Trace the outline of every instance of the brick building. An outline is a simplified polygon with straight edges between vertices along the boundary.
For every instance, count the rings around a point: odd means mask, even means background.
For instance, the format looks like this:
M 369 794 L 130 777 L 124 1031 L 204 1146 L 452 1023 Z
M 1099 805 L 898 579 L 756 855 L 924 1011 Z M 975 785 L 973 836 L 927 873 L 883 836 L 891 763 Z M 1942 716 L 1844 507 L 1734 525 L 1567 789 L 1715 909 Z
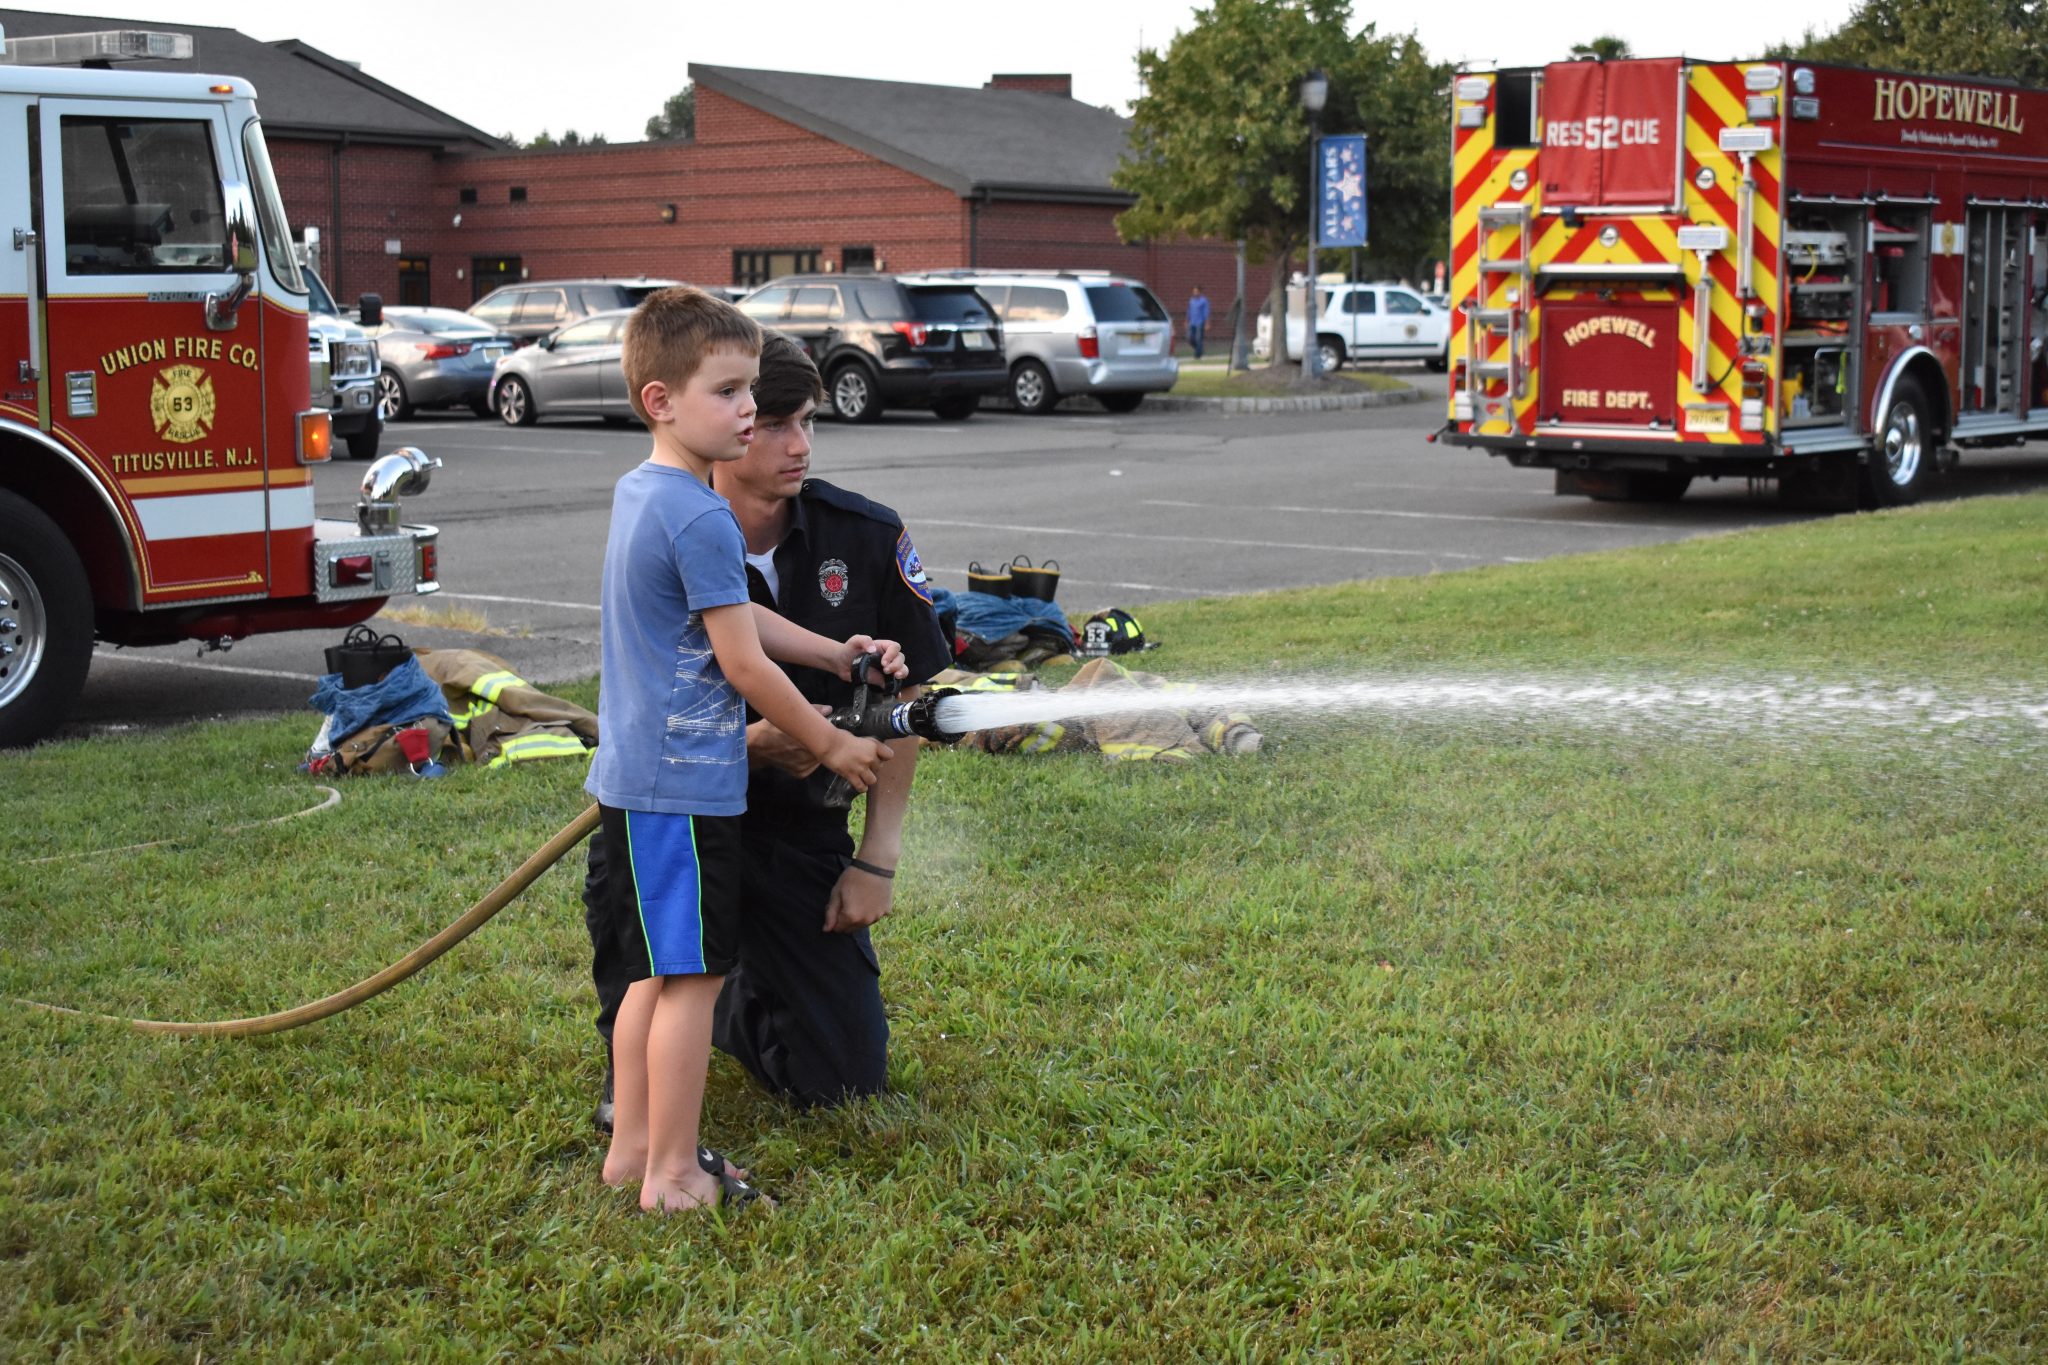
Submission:
M 192 69 L 243 76 L 254 84 L 292 225 L 320 228 L 322 272 L 340 299 L 375 291 L 389 301 L 464 307 L 498 284 L 522 278 L 653 275 L 709 284 L 752 284 L 792 270 L 918 270 L 957 267 L 1107 269 L 1146 279 L 1178 319 L 1196 282 L 1225 308 L 1235 290 L 1233 252 L 1217 242 L 1121 242 L 1113 220 L 1132 201 L 1109 180 L 1128 139 L 1127 119 L 1073 99 L 1068 75 L 999 76 L 978 89 L 693 64 L 695 139 L 521 151 L 298 41 L 263 43 L 229 29 L 177 25 L 195 41 L 190 62 L 134 64 L 140 69 Z M 0 9 L 0 23 L 16 36 L 150 25 L 137 21 Z M 1248 285 L 1261 299 L 1269 274 L 1261 269 Z

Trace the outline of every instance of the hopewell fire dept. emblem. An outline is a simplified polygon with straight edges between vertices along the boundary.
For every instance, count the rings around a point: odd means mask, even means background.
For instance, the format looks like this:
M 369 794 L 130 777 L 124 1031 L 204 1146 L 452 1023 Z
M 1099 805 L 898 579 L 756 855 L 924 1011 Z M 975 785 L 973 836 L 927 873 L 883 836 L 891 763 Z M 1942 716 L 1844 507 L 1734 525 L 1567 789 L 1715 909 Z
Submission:
M 845 562 L 836 558 L 825 560 L 819 567 L 819 583 L 821 594 L 829 605 L 836 607 L 846 599 L 849 582 L 849 570 Z
M 177 365 L 163 369 L 153 382 L 150 397 L 150 410 L 158 435 L 172 442 L 191 443 L 207 437 L 214 419 L 216 406 L 211 379 L 200 366 Z

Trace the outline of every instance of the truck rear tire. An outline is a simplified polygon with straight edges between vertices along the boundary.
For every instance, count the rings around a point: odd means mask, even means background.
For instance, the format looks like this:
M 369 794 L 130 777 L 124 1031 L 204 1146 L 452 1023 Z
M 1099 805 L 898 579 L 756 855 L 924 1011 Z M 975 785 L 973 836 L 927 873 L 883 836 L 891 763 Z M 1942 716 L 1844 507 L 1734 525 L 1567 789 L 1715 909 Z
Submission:
M 93 654 L 94 616 L 90 584 L 79 557 L 57 525 L 38 508 L 12 493 L 0 491 L 0 748 L 32 744 L 55 729 L 83 686 Z

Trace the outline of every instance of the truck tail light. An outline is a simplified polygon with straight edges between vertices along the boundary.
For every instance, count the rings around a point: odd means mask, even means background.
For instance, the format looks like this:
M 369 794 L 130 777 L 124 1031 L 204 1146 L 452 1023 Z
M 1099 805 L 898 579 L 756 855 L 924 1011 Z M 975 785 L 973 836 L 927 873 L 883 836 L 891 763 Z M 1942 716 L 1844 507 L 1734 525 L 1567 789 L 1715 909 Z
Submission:
M 333 586 L 340 587 L 374 581 L 374 556 L 367 554 L 336 557 L 332 562 Z
M 417 581 L 423 583 L 437 581 L 437 545 L 431 541 L 420 545 Z
M 892 330 L 906 338 L 912 347 L 921 347 L 925 345 L 930 331 L 926 325 L 920 322 L 898 321 L 892 324 Z
M 418 343 L 417 347 L 422 359 L 443 359 L 459 357 L 468 354 L 474 347 L 473 343 L 454 343 L 439 342 L 435 343 Z
M 332 434 L 330 414 L 323 410 L 300 412 L 297 417 L 297 459 L 302 464 L 325 463 L 332 457 Z
M 1078 337 L 1080 354 L 1084 359 L 1098 359 L 1100 354 L 1099 338 L 1097 330 L 1093 325 L 1082 329 Z

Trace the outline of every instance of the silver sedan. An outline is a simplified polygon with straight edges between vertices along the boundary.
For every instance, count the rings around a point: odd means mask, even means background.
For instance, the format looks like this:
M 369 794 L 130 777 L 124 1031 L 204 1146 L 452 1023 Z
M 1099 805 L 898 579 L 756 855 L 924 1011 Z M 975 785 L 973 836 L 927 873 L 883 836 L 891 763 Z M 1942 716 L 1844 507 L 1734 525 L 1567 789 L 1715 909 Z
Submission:
M 491 383 L 490 404 L 507 425 L 529 425 L 543 416 L 597 416 L 619 421 L 634 420 L 621 365 L 623 323 L 631 312 L 630 308 L 596 314 L 561 328 L 532 345 L 499 358 Z
M 446 308 L 396 306 L 385 309 L 382 323 L 369 330 L 376 343 L 382 367 L 378 383 L 380 408 L 385 422 L 404 420 L 416 409 L 466 406 L 483 416 L 489 412 L 489 388 L 496 360 L 513 349 L 511 339 L 466 313 Z

